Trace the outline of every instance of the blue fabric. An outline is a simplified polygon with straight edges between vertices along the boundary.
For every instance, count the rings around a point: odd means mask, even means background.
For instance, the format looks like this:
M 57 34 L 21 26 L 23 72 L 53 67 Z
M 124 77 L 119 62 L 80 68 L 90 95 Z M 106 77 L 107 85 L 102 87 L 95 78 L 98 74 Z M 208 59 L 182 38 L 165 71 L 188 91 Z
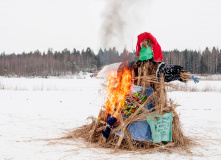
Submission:
M 112 126 L 116 123 L 114 122 L 117 122 L 117 119 L 115 117 L 111 117 L 111 114 L 108 114 L 107 119 L 107 123 L 108 125 Z
M 103 131 L 104 130 L 101 131 L 103 135 L 106 139 L 108 139 L 110 134 L 111 129 L 107 126 L 105 130 Z
M 102 133 L 105 138 L 108 139 L 108 138 L 110 134 L 111 128 L 109 127 L 111 127 L 116 123 L 117 119 L 115 117 L 111 117 L 111 114 L 108 114 L 107 119 L 107 124 L 110 125 L 106 127 L 105 131 L 102 130 Z
M 136 121 L 127 126 L 129 133 L 131 136 L 131 138 L 137 141 L 145 141 L 152 142 L 153 140 L 151 134 L 151 132 L 149 124 L 148 125 L 147 121 Z M 120 135 L 121 131 L 120 133 L 120 130 L 118 134 Z
M 145 120 L 143 121 L 135 121 L 127 126 L 128 131 L 131 136 L 131 138 L 137 141 L 145 141 L 152 142 L 153 140 L 151 136 L 151 130 L 149 124 Z M 153 92 L 153 88 L 149 87 L 145 93 L 147 96 L 148 98 Z M 151 100 L 151 102 L 150 102 L 144 107 L 148 110 L 154 107 Z M 120 130 L 119 132 L 115 134 L 119 135 L 121 134 L 121 131 Z M 143 88 L 142 86 L 141 91 Z

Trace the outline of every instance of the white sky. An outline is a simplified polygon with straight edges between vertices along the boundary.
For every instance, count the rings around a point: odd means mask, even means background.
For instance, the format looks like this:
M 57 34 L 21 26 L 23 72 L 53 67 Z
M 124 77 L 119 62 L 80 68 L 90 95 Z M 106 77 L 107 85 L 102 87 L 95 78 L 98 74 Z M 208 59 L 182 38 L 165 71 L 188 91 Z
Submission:
M 7 53 L 18 53 L 38 50 L 45 51 L 49 48 L 60 51 L 66 48 L 71 50 L 75 48 L 78 50 L 86 49 L 86 47 L 91 47 L 96 55 L 101 45 L 101 27 L 104 19 L 103 15 L 107 9 L 107 2 L 114 2 L 117 0 L 0 0 L 0 54 L 4 51 Z M 123 9 L 122 16 L 126 22 L 122 39 L 119 39 L 112 44 L 118 47 L 116 48 L 121 52 L 126 44 L 129 51 L 136 48 L 137 35 L 143 32 L 150 32 L 156 37 L 163 50 L 171 50 L 175 49 L 184 50 L 184 49 L 203 50 L 208 46 L 210 48 L 214 46 L 221 48 L 221 0 L 133 0 L 122 0 Z M 129 1 L 137 4 L 130 7 Z

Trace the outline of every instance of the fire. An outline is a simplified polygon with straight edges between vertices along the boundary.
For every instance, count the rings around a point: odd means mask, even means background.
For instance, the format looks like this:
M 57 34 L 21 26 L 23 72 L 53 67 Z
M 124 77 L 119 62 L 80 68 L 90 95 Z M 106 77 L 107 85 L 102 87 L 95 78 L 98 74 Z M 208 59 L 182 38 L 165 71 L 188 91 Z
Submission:
M 126 96 L 129 92 L 131 85 L 131 72 L 128 70 L 126 69 L 125 68 L 121 78 L 122 79 L 117 79 L 113 77 L 113 72 L 112 71 L 107 74 L 108 80 L 108 84 L 106 89 L 107 93 L 107 98 L 105 102 L 105 106 L 106 116 L 108 113 L 115 117 L 117 117 L 118 112 L 124 105 L 124 103 Z

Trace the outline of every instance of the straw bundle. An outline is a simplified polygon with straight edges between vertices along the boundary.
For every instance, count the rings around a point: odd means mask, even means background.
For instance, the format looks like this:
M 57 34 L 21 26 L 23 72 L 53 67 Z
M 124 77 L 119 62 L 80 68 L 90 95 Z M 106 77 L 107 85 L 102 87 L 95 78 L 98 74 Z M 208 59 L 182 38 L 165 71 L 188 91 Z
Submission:
M 134 98 L 133 101 L 139 107 L 129 118 L 125 119 L 120 111 L 117 118 L 119 121 L 119 125 L 112 130 L 108 139 L 104 138 L 100 132 L 106 128 L 107 120 L 104 108 L 100 110 L 98 118 L 91 118 L 92 120 L 91 124 L 82 126 L 82 127 L 76 129 L 65 138 L 83 138 L 85 141 L 93 143 L 96 147 L 100 147 L 126 150 L 137 151 L 148 153 L 155 151 L 166 151 L 170 152 L 176 147 L 182 148 L 187 151 L 191 143 L 191 140 L 185 136 L 184 136 L 180 122 L 179 117 L 175 110 L 178 105 L 174 104 L 172 100 L 168 100 L 165 88 L 167 86 L 176 87 L 164 82 L 163 75 L 159 81 L 156 75 L 157 66 L 150 62 L 142 63 L 138 68 L 137 66 L 138 75 L 135 74 L 134 70 L 132 70 L 132 82 L 136 85 L 142 86 L 144 91 L 148 87 L 153 87 L 154 91 L 147 99 L 143 104 L 138 103 Z M 142 141 L 136 141 L 131 138 L 131 133 L 128 131 L 127 126 L 135 121 L 146 120 L 146 116 L 154 113 L 161 114 L 168 113 L 173 112 L 172 133 L 172 142 L 164 143 L 157 143 Z M 143 107 L 148 103 L 152 101 L 150 100 L 154 100 L 156 106 L 152 109 L 148 110 Z M 181 77 L 187 79 L 189 72 L 183 71 Z M 121 135 L 114 134 L 121 130 Z M 138 114 L 140 110 L 143 113 Z

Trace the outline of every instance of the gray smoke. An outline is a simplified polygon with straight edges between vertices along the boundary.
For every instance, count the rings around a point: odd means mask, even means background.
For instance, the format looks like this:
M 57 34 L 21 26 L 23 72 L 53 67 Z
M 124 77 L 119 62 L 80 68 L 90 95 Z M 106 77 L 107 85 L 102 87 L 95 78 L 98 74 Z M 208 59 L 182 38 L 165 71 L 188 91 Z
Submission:
M 105 10 L 103 12 L 102 18 L 103 18 L 101 27 L 100 31 L 101 39 L 101 44 L 103 48 L 107 48 L 114 47 L 121 48 L 125 46 L 126 42 L 129 38 L 131 42 L 132 38 L 132 32 L 134 32 L 134 30 L 139 28 L 143 21 L 147 21 L 148 20 L 149 12 L 152 0 L 108 0 L 106 4 Z M 136 41 L 136 37 L 134 37 L 134 42 Z

